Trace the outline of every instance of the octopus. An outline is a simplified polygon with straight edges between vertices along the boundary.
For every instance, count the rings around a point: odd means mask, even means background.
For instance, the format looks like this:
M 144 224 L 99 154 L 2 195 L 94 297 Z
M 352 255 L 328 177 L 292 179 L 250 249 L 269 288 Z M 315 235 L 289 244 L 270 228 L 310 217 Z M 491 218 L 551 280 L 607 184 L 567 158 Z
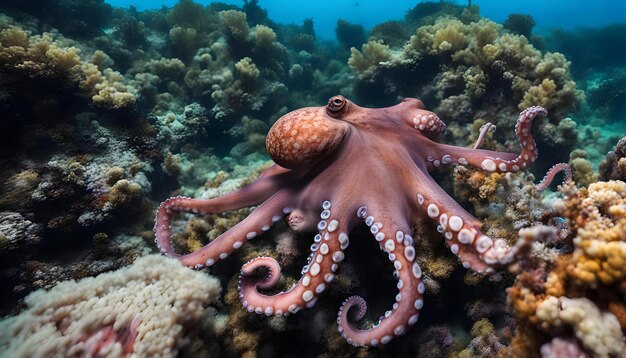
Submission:
M 257 180 L 240 189 L 217 198 L 202 200 L 178 196 L 165 200 L 157 210 L 155 229 L 156 243 L 162 253 L 179 259 L 185 265 L 199 270 L 226 258 L 246 242 L 268 231 L 273 224 L 283 220 L 298 233 L 314 235 L 308 262 L 303 268 L 300 280 L 290 290 L 272 295 L 259 291 L 273 288 L 281 276 L 281 266 L 272 257 L 260 257 L 243 264 L 238 288 L 240 300 L 247 311 L 265 315 L 286 316 L 314 306 L 319 296 L 333 281 L 350 243 L 350 233 L 364 224 L 393 265 L 398 291 L 392 309 L 386 312 L 379 322 L 367 330 L 354 328 L 348 321 L 348 312 L 355 308 L 357 321 L 364 317 L 367 307 L 364 298 L 353 296 L 343 302 L 337 320 L 339 333 L 351 344 L 358 346 L 375 346 L 389 343 L 393 338 L 402 335 L 417 322 L 424 302 L 425 287 L 420 266 L 417 262 L 412 228 L 426 219 L 434 224 L 452 253 L 457 256 L 464 268 L 479 272 L 490 273 L 515 261 L 521 251 L 519 245 L 509 245 L 504 239 L 494 239 L 481 233 L 481 222 L 463 208 L 439 186 L 429 173 L 442 166 L 455 165 L 479 168 L 488 172 L 517 172 L 528 168 L 537 158 L 538 152 L 531 133 L 531 123 L 535 117 L 547 114 L 542 107 L 532 107 L 521 112 L 515 128 L 521 147 L 519 154 L 480 149 L 485 134 L 494 127 L 490 124 L 484 126 L 473 149 L 437 143 L 436 139 L 446 130 L 446 125 L 418 99 L 406 98 L 396 105 L 385 108 L 363 108 L 341 96 L 331 97 L 326 106 L 302 108 L 284 115 L 270 128 L 265 146 L 275 164 L 264 171 Z M 258 206 L 245 219 L 199 250 L 182 256 L 176 253 L 171 242 L 173 214 L 180 211 L 201 214 L 221 213 L 249 206 Z M 551 181 L 556 172 L 567 169 L 560 164 L 549 172 L 545 180 Z M 254 274 L 260 267 L 268 271 L 266 276 Z

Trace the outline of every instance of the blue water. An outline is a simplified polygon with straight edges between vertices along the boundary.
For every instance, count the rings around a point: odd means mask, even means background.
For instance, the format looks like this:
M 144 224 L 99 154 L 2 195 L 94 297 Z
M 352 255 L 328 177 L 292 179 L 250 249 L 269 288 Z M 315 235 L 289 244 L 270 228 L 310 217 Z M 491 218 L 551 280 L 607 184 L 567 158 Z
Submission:
M 267 10 L 271 19 L 280 23 L 301 23 L 304 18 L 313 18 L 318 37 L 324 39 L 335 39 L 334 30 L 338 19 L 342 18 L 350 22 L 363 25 L 366 30 L 386 20 L 401 19 L 406 11 L 414 7 L 417 2 L 404 0 L 395 1 L 391 0 L 380 1 L 366 0 L 332 0 L 310 1 L 276 0 L 260 0 L 258 5 Z M 535 19 L 538 31 L 548 28 L 558 28 L 571 29 L 577 27 L 598 27 L 617 22 L 626 22 L 626 0 L 596 0 L 592 1 L 570 0 L 475 0 L 471 2 L 480 6 L 481 15 L 501 23 L 511 13 L 520 13 L 529 14 Z M 122 7 L 133 5 L 140 9 L 157 9 L 163 5 L 174 6 L 178 0 L 163 0 L 159 1 L 145 0 L 106 0 L 112 5 Z M 238 5 L 243 5 L 243 0 L 224 0 L 220 2 Z M 194 0 L 198 3 L 208 4 L 213 1 L 201 0 Z M 466 4 L 468 1 L 455 1 L 459 4 Z

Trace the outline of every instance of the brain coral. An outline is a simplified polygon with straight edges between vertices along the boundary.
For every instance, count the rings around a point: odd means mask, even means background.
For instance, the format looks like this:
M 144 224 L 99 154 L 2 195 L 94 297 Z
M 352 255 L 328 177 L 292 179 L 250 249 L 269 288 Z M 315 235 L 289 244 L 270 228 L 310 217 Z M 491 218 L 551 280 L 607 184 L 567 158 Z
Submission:
M 139 259 L 131 266 L 112 272 L 74 282 L 70 281 L 62 282 L 49 291 L 38 290 L 25 298 L 27 308 L 19 315 L 0 321 L 0 350 L 3 356 L 12 357 L 53 356 L 119 356 L 130 350 L 133 356 L 175 356 L 188 341 L 183 331 L 201 318 L 206 304 L 216 302 L 219 298 L 221 288 L 217 279 L 186 268 L 175 260 L 156 255 L 151 255 Z M 127 338 L 134 333 L 137 337 L 133 340 Z

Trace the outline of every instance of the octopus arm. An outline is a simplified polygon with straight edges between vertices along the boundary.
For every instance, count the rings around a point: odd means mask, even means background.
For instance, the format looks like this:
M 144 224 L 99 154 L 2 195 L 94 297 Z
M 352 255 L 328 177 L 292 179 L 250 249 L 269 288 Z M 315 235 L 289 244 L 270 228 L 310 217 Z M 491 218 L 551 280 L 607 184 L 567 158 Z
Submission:
M 465 210 L 452 198 L 426 173 L 417 172 L 415 184 L 416 190 L 417 211 L 416 215 L 429 218 L 435 221 L 437 227 L 437 231 L 444 235 L 446 242 L 453 254 L 459 257 L 464 267 L 479 272 L 492 271 L 491 266 L 497 266 L 508 265 L 513 261 L 519 250 L 518 246 L 510 246 L 502 239 L 495 240 L 483 234 L 480 229 L 482 225 L 479 220 Z
M 315 237 L 308 263 L 302 270 L 302 276 L 298 283 L 288 291 L 272 295 L 267 295 L 259 292 L 258 289 L 269 289 L 275 286 L 280 277 L 281 271 L 279 264 L 275 259 L 268 257 L 261 257 L 251 260 L 242 267 L 239 285 L 240 298 L 244 307 L 250 312 L 255 312 L 259 314 L 282 316 L 295 313 L 305 307 L 309 308 L 315 305 L 317 298 L 334 279 L 339 264 L 344 258 L 343 250 L 349 245 L 347 221 L 340 221 L 329 216 L 318 224 L 319 233 Z M 263 266 L 269 270 L 268 275 L 260 280 L 254 276 L 255 271 Z
M 557 174 L 563 173 L 563 179 L 562 184 L 565 184 L 569 182 L 573 182 L 573 175 L 571 167 L 565 163 L 558 163 L 549 169 L 542 180 L 535 186 L 538 191 L 542 191 L 548 188 L 554 180 Z
M 375 346 L 389 343 L 394 337 L 403 335 L 408 328 L 416 323 L 419 317 L 419 312 L 423 305 L 423 295 L 425 288 L 421 280 L 422 272 L 420 266 L 415 260 L 415 251 L 412 237 L 406 231 L 408 227 L 400 228 L 389 223 L 385 226 L 373 221 L 371 216 L 365 220 L 380 245 L 382 250 L 387 253 L 395 268 L 395 273 L 398 278 L 397 286 L 399 290 L 392 310 L 386 312 L 379 322 L 370 329 L 362 330 L 352 328 L 348 320 L 348 313 L 354 306 L 358 308 L 356 319 L 359 320 L 363 318 L 367 309 L 365 300 L 358 296 L 352 296 L 345 301 L 339 311 L 337 322 L 339 331 L 348 342 L 357 346 Z
M 242 197 L 242 188 L 238 191 L 216 199 L 204 200 L 176 197 L 167 200 L 158 208 L 155 229 L 156 237 L 155 241 L 161 252 L 171 257 L 178 258 L 184 265 L 198 269 L 208 266 L 212 266 L 215 262 L 225 259 L 233 251 L 241 246 L 246 241 L 254 238 L 263 232 L 269 230 L 272 225 L 280 220 L 291 211 L 290 207 L 292 200 L 292 194 L 286 190 L 282 190 L 272 196 L 256 209 L 242 221 L 219 236 L 207 245 L 192 253 L 184 255 L 179 255 L 174 251 L 171 241 L 171 219 L 175 211 L 181 211 L 205 213 L 213 213 L 228 209 L 235 209 L 234 205 L 221 203 L 223 197 Z M 249 206 L 254 203 L 246 202 Z M 258 187 L 251 190 L 258 190 Z
M 260 174 L 259 179 L 267 177 L 270 177 L 286 173 L 293 172 L 295 173 L 296 171 L 282 167 L 276 164 L 275 164 L 273 165 L 272 165 L 266 169 Z
M 458 147 L 441 144 L 435 144 L 436 151 L 435 160 L 440 161 L 444 164 L 453 163 L 466 166 L 473 166 L 491 172 L 516 172 L 523 169 L 527 169 L 536 159 L 538 154 L 535 142 L 531 134 L 531 127 L 533 119 L 539 115 L 546 115 L 547 113 L 545 109 L 541 107 L 530 107 L 520 113 L 516 126 L 516 135 L 521 145 L 521 152 L 518 154 L 476 149 L 482 144 L 486 132 L 492 128 L 491 126 L 484 126 L 481 130 L 481 135 L 477 141 L 475 148 L 468 148 Z
M 479 149 L 482 145 L 489 131 L 495 131 L 496 127 L 495 125 L 489 122 L 485 123 L 480 129 L 479 135 L 473 149 Z

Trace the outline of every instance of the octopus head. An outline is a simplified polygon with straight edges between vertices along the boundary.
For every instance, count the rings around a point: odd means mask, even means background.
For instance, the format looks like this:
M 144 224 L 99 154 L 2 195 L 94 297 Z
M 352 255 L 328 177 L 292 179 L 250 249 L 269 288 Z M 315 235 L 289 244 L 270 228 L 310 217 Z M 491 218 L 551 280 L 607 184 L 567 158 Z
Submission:
M 326 106 L 320 107 L 308 107 L 293 111 L 282 116 L 271 128 L 266 139 L 266 148 L 272 159 L 280 166 L 291 169 L 312 165 L 320 161 L 337 149 L 351 126 L 359 128 L 372 128 L 381 129 L 385 127 L 392 131 L 405 131 L 407 126 L 413 128 L 431 139 L 435 139 L 446 130 L 446 126 L 434 113 L 427 110 L 421 100 L 413 98 L 406 98 L 396 105 L 391 107 L 378 109 L 360 107 L 342 96 L 338 95 L 330 98 Z
M 340 120 L 360 129 L 370 129 L 382 135 L 386 131 L 408 133 L 412 130 L 416 130 L 421 134 L 433 140 L 437 139 L 446 129 L 445 123 L 434 113 L 426 109 L 424 104 L 421 100 L 414 98 L 405 98 L 399 103 L 393 106 L 385 108 L 363 108 L 346 99 L 341 96 L 335 96 L 330 99 L 326 109 L 327 114 L 335 119 Z
M 335 96 L 330 99 L 326 107 L 308 107 L 293 111 L 282 116 L 271 128 L 266 138 L 266 148 L 271 158 L 280 166 L 292 169 L 309 165 L 319 162 L 339 147 L 348 129 L 348 125 L 337 118 L 350 109 L 350 102 L 341 96 Z

